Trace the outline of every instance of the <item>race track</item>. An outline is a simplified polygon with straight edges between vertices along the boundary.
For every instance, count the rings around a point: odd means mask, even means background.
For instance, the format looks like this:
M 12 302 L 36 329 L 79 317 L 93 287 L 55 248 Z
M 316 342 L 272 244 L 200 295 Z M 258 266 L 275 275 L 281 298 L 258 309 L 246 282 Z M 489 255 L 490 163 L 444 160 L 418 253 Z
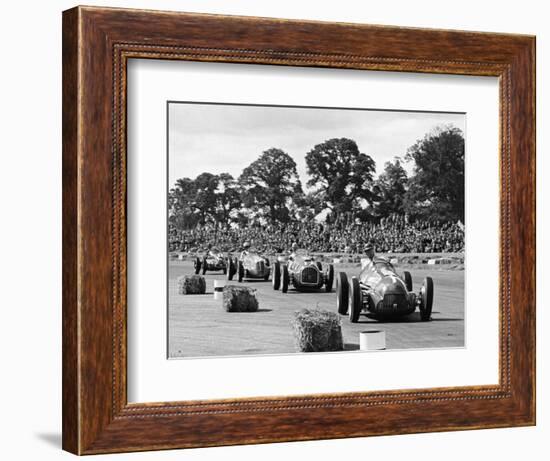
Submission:
M 271 282 L 257 281 L 246 281 L 242 284 L 256 289 L 260 307 L 257 313 L 228 313 L 223 310 L 221 300 L 213 300 L 213 280 L 226 278 L 221 272 L 206 273 L 207 295 L 181 295 L 177 293 L 176 280 L 178 276 L 193 273 L 192 263 L 188 261 L 171 261 L 169 267 L 169 319 L 168 326 L 170 358 L 180 358 L 261 354 L 283 354 L 296 352 L 291 322 L 294 312 L 303 308 L 320 308 L 336 312 L 336 294 L 322 291 L 303 293 L 290 288 L 287 294 L 273 290 Z M 371 329 L 385 329 L 387 349 L 433 348 L 464 347 L 464 270 L 440 270 L 416 269 L 412 271 L 414 291 L 418 291 L 425 276 L 432 276 L 434 283 L 434 301 L 432 322 L 421 322 L 417 312 L 396 322 L 380 322 L 362 315 L 358 324 L 351 324 L 347 317 L 342 317 L 342 328 L 346 350 L 359 350 L 359 332 Z M 359 267 L 335 266 L 335 272 L 346 271 L 349 277 L 359 274 Z

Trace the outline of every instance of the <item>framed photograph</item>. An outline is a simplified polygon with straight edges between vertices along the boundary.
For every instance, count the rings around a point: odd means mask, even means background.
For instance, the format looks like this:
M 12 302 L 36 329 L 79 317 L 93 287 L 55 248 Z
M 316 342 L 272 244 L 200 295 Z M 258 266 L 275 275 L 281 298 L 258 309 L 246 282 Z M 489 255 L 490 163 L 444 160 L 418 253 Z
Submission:
M 63 13 L 63 448 L 77 454 L 86 454 L 533 425 L 535 417 L 535 38 L 528 36 L 88 7 L 77 7 Z

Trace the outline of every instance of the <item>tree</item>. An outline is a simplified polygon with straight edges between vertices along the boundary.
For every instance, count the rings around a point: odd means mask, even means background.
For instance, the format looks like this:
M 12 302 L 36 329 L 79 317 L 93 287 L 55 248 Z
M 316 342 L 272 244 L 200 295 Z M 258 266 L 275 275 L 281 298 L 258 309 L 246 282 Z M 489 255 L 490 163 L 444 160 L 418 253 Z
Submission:
M 241 206 L 241 195 L 239 185 L 232 175 L 225 173 L 221 173 L 218 177 L 218 186 L 216 190 L 216 194 L 215 217 L 216 221 L 227 228 L 229 227 L 231 220 L 231 215 L 233 211 L 239 209 Z
M 375 170 L 375 161 L 368 155 L 360 152 L 355 141 L 345 138 L 334 138 L 315 146 L 306 156 L 307 172 L 311 177 L 307 184 L 316 188 L 322 195 L 323 199 L 328 207 L 337 214 L 361 209 L 363 200 L 370 204 L 373 200 L 372 185 Z
M 297 220 L 302 221 L 309 221 L 314 219 L 325 207 L 321 194 L 315 191 L 311 191 L 306 194 L 297 196 L 294 201 L 295 208 L 293 211 Z
M 404 207 L 411 215 L 425 219 L 440 220 L 459 220 L 464 221 L 464 195 L 465 191 L 464 160 L 464 138 L 461 130 L 451 125 L 436 128 L 408 149 L 406 159 L 414 162 L 414 174 L 409 183 L 409 188 L 406 194 Z
M 375 183 L 374 190 L 377 196 L 374 212 L 377 217 L 386 217 L 393 213 L 401 214 L 403 211 L 403 206 L 408 178 L 405 170 L 402 165 L 400 157 L 395 157 L 394 162 L 389 161 L 385 163 L 384 173 L 380 174 Z
M 196 188 L 194 180 L 187 178 L 182 178 L 177 180 L 174 187 L 169 191 L 168 198 L 168 208 L 169 222 L 171 226 L 179 230 L 190 229 L 195 227 L 198 223 L 200 218 L 194 206 L 194 200 L 196 193 Z
M 244 206 L 252 209 L 260 216 L 271 222 L 277 221 L 286 222 L 291 220 L 291 203 L 296 196 L 300 196 L 303 192 L 295 161 L 281 149 L 271 148 L 262 153 L 260 157 L 245 168 L 239 178 L 239 182 L 243 189 L 242 194 Z
M 170 191 L 168 196 L 170 224 L 177 229 L 191 229 L 200 224 L 205 225 L 207 222 L 229 226 L 232 212 L 241 206 L 241 202 L 239 186 L 232 176 L 226 172 L 216 175 L 209 173 L 202 173 L 193 180 L 189 178 L 182 178 L 177 180 L 174 187 Z
M 195 193 L 192 205 L 195 209 L 197 209 L 200 215 L 200 222 L 204 225 L 209 217 L 215 218 L 215 213 L 217 198 L 216 192 L 218 188 L 219 180 L 219 176 L 207 172 L 203 172 L 194 180 Z

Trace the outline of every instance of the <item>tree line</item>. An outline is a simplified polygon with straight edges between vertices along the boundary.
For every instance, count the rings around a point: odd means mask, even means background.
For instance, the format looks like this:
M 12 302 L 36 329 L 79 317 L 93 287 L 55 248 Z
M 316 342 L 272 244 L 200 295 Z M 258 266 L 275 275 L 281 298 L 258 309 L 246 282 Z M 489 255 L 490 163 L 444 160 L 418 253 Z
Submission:
M 304 192 L 295 161 L 291 156 L 279 148 L 270 148 L 244 169 L 237 179 L 228 173 L 214 174 L 205 172 L 194 178 L 179 178 L 168 194 L 169 224 L 177 229 L 192 229 L 199 225 L 211 224 L 217 227 L 228 227 L 233 223 L 243 227 L 256 220 L 265 223 L 310 220 L 325 211 L 327 221 L 332 221 L 343 215 L 364 221 L 376 221 L 395 214 L 406 215 L 413 219 L 448 221 L 464 221 L 464 138 L 461 130 L 453 126 L 443 126 L 436 128 L 410 147 L 402 158 L 398 156 L 385 164 L 383 172 L 375 179 L 376 164 L 371 155 L 361 152 L 355 140 L 344 138 L 333 138 L 315 146 L 305 154 L 308 190 Z M 408 176 L 403 162 L 413 162 L 412 174 Z

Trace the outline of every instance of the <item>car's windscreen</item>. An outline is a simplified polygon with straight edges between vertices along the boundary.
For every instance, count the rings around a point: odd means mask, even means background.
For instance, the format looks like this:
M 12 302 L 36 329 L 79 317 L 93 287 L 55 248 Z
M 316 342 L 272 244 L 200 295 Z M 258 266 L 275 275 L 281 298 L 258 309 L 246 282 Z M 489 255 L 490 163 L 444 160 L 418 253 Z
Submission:
M 389 275 L 394 275 L 395 271 L 393 267 L 389 262 L 381 260 L 378 260 L 374 262 L 375 267 L 377 272 L 384 276 Z
M 379 267 L 377 268 L 380 273 L 385 276 L 390 275 L 394 275 L 395 273 L 393 269 L 385 265 L 381 267 Z
M 391 275 L 395 275 L 395 271 L 392 265 L 387 261 L 378 259 L 372 262 L 365 266 L 365 273 L 364 271 L 365 282 L 370 285 L 372 285 L 376 283 L 383 277 Z

